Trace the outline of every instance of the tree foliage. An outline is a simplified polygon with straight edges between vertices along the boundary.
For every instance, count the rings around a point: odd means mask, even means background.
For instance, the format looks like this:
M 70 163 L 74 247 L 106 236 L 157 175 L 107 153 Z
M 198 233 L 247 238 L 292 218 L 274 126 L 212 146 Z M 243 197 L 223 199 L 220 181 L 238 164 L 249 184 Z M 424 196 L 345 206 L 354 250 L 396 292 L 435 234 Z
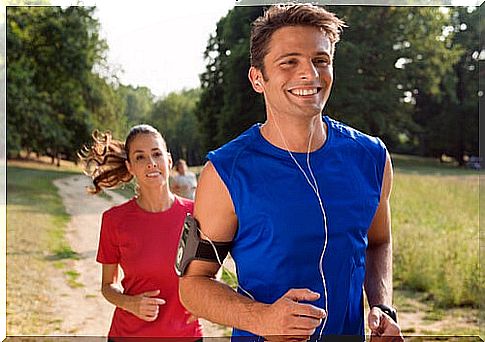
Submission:
M 441 40 L 443 28 L 450 19 L 436 7 L 342 7 L 331 8 L 348 23 L 349 27 L 344 30 L 341 41 L 337 47 L 335 58 L 335 82 L 328 108 L 328 112 L 333 116 L 371 134 L 381 136 L 392 149 L 399 145 L 399 137 L 403 135 L 409 137 L 420 128 L 413 116 L 415 109 L 414 103 L 416 95 L 423 92 L 439 96 L 439 86 L 442 79 L 450 72 L 458 54 L 447 47 L 450 38 L 445 37 Z
M 249 67 L 249 45 L 250 23 L 262 13 L 261 7 L 236 7 L 218 22 L 215 36 L 211 36 L 204 54 L 207 61 L 207 69 L 201 76 L 201 84 L 202 92 L 197 107 L 197 114 L 200 124 L 204 147 L 206 151 L 217 147 L 233 138 L 254 123 L 263 119 L 264 115 L 264 107 L 262 98 L 251 89 L 247 75 Z
M 123 120 L 119 106 L 120 102 L 111 85 L 92 70 L 96 64 L 103 61 L 107 45 L 99 36 L 99 22 L 93 17 L 94 7 L 8 7 L 7 15 L 7 154 L 12 155 L 23 149 L 57 157 L 62 155 L 74 160 L 76 150 L 89 139 L 91 131 L 96 127 L 110 127 L 115 131 L 119 129 Z
M 166 141 L 174 161 L 180 158 L 185 159 L 191 165 L 198 165 L 203 161 L 201 157 L 201 142 L 198 125 L 196 117 L 196 103 L 199 99 L 200 93 L 200 89 L 192 89 L 179 92 L 173 92 L 169 94 L 155 103 L 149 117 L 149 122 L 159 129 Z
M 480 25 L 480 11 L 483 11 L 483 6 L 477 9 L 461 7 L 453 10 L 451 14 L 451 22 L 449 28 L 453 33 L 449 48 L 460 53 L 450 72 L 444 77 L 439 85 L 439 96 L 424 92 L 417 99 L 415 115 L 421 117 L 420 122 L 422 129 L 421 149 L 426 151 L 428 155 L 439 156 L 444 153 L 455 158 L 462 165 L 465 161 L 464 157 L 472 155 L 478 156 L 479 142 L 478 122 L 479 118 L 478 105 L 480 92 L 479 87 L 479 61 L 484 59 L 485 45 L 480 39 L 480 34 L 483 29 Z
M 119 85 L 118 92 L 124 105 L 123 115 L 127 121 L 126 123 L 128 127 L 145 122 L 149 119 L 154 104 L 155 98 L 150 89 L 146 87 L 134 87 L 130 85 Z

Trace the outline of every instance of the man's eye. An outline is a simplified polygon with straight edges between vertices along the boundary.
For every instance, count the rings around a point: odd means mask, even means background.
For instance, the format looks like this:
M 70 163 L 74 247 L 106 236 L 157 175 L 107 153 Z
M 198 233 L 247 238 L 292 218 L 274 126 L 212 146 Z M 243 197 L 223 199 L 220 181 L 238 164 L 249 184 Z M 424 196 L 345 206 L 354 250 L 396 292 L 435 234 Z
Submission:
M 281 65 L 282 66 L 291 66 L 296 64 L 296 61 L 294 60 L 286 60 L 282 62 Z
M 317 65 L 326 65 L 330 64 L 330 61 L 327 59 L 317 59 L 313 62 Z

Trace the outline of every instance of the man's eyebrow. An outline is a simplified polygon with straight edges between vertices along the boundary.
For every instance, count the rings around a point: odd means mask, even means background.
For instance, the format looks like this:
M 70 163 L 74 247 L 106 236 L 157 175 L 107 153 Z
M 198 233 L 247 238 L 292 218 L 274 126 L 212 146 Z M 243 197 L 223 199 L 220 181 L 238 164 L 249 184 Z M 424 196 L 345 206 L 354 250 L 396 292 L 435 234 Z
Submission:
M 289 57 L 302 56 L 302 54 L 300 53 L 295 52 L 291 52 L 282 55 L 275 58 L 274 62 L 277 62 L 281 60 L 282 59 Z M 315 56 L 321 57 L 322 56 L 326 56 L 330 58 L 332 58 L 331 54 L 329 52 L 325 51 L 319 51 L 315 53 Z
M 275 58 L 274 62 L 276 62 L 282 59 L 289 57 L 297 56 L 301 56 L 303 54 L 295 52 L 290 52 L 292 53 L 287 53 L 279 56 Z
M 331 59 L 331 54 L 329 52 L 325 51 L 320 51 L 316 53 L 316 56 L 320 56 L 324 55 L 330 57 Z

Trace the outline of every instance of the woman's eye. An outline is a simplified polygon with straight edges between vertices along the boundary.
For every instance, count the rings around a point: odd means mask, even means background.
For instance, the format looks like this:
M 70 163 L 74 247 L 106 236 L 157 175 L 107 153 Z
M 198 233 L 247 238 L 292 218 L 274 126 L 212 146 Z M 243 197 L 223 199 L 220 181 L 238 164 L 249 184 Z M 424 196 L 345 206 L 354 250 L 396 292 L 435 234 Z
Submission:
M 163 153 L 161 152 L 157 152 L 153 153 L 153 155 L 155 158 L 159 158 L 163 156 Z
M 140 161 L 138 160 L 143 160 L 144 158 L 144 156 L 142 155 L 137 155 L 135 158 L 135 160 Z

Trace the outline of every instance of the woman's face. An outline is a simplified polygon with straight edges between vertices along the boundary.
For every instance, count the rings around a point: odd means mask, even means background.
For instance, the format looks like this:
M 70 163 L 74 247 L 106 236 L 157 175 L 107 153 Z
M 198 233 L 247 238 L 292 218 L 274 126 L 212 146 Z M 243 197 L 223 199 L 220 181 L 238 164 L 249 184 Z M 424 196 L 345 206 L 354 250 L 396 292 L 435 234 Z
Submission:
M 137 135 L 131 142 L 129 148 L 129 157 L 126 163 L 128 170 L 136 179 L 140 188 L 158 186 L 168 186 L 169 171 L 172 166 L 172 160 L 161 137 L 155 134 L 149 133 L 143 133 Z

